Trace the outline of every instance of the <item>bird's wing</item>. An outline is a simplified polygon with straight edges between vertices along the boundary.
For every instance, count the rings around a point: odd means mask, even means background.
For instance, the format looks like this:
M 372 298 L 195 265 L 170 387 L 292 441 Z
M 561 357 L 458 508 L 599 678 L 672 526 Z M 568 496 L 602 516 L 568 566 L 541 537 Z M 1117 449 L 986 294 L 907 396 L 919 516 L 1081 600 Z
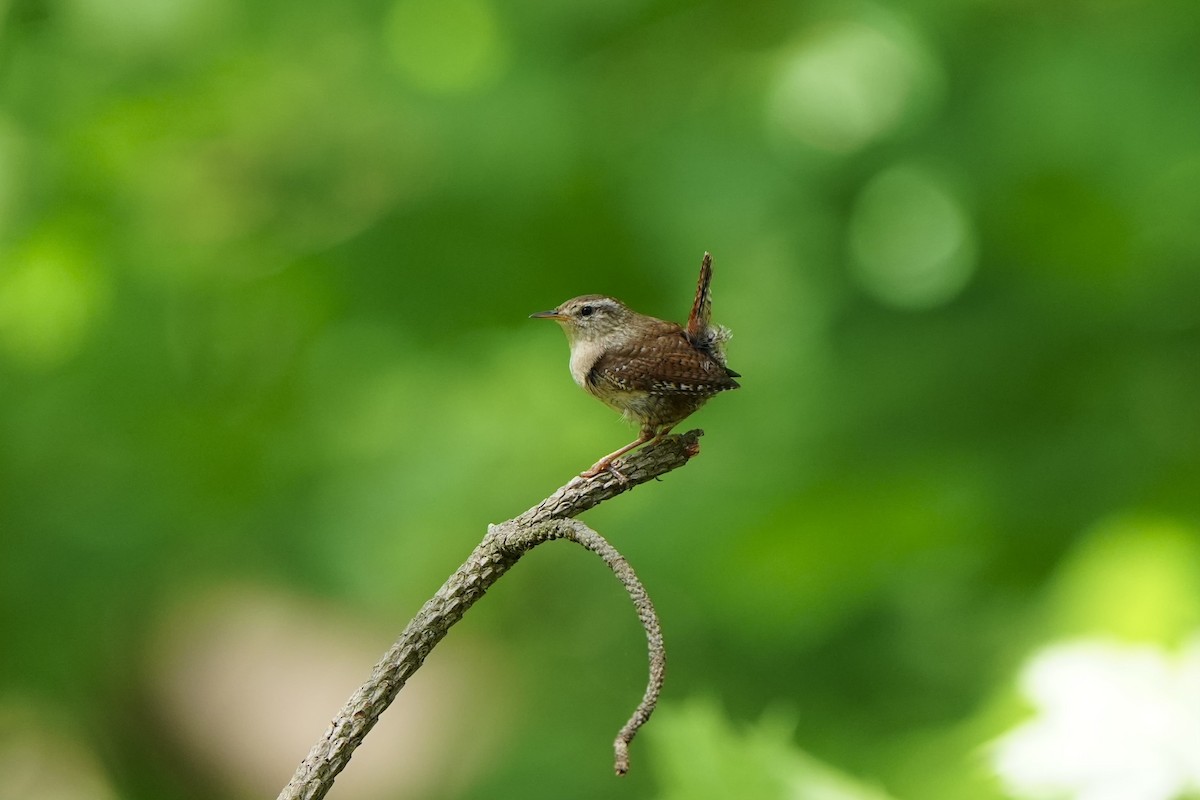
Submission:
M 684 394 L 708 396 L 739 386 L 727 369 L 710 355 L 694 347 L 680 328 L 673 325 L 671 331 L 606 351 L 594 364 L 588 375 L 588 380 L 594 385 L 606 383 L 620 390 L 661 394 Z

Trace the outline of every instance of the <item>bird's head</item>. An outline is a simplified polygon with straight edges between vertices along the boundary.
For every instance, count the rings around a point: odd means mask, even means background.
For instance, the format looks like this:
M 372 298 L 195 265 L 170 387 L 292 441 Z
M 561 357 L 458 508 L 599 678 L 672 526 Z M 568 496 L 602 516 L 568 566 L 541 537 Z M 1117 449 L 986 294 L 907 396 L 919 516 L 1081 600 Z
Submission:
M 630 325 L 635 313 L 616 299 L 601 295 L 585 295 L 566 301 L 553 310 L 534 313 L 530 317 L 536 319 L 553 319 L 562 327 L 570 342 L 583 341 L 597 341 L 611 337 Z

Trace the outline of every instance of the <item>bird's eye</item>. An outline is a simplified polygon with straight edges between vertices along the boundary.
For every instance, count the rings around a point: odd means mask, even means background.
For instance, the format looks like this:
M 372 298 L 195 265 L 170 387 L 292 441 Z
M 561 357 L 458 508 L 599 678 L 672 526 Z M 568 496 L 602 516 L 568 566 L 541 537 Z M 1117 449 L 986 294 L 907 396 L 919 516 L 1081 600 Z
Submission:
M 592 305 L 584 305 L 580 310 L 580 316 L 586 317 L 590 316 L 594 313 L 595 309 Z

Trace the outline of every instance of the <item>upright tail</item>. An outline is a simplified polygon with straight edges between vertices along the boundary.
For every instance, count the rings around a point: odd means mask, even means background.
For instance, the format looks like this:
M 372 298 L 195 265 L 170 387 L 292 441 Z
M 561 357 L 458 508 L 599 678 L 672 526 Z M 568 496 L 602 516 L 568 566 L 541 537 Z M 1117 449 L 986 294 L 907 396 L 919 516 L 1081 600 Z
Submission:
M 731 333 L 727 327 L 711 324 L 711 299 L 712 258 L 710 253 L 704 252 L 695 299 L 688 320 L 686 331 L 687 336 L 694 346 L 712 356 L 733 377 L 741 376 L 727 367 L 724 345 L 731 337 Z
M 708 338 L 708 330 L 710 326 L 711 306 L 711 294 L 710 289 L 712 274 L 712 258 L 710 253 L 705 252 L 703 258 L 694 302 L 689 317 L 687 327 L 687 334 L 693 342 L 700 342 Z

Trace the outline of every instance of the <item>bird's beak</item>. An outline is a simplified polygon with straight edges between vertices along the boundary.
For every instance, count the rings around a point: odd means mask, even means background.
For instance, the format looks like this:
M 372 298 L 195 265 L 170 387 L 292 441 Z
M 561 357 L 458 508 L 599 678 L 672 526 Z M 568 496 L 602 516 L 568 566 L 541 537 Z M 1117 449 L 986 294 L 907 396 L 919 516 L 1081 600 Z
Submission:
M 556 310 L 550 310 L 548 311 L 543 311 L 534 313 L 530 315 L 530 319 L 550 319 L 561 320 L 566 318 Z

